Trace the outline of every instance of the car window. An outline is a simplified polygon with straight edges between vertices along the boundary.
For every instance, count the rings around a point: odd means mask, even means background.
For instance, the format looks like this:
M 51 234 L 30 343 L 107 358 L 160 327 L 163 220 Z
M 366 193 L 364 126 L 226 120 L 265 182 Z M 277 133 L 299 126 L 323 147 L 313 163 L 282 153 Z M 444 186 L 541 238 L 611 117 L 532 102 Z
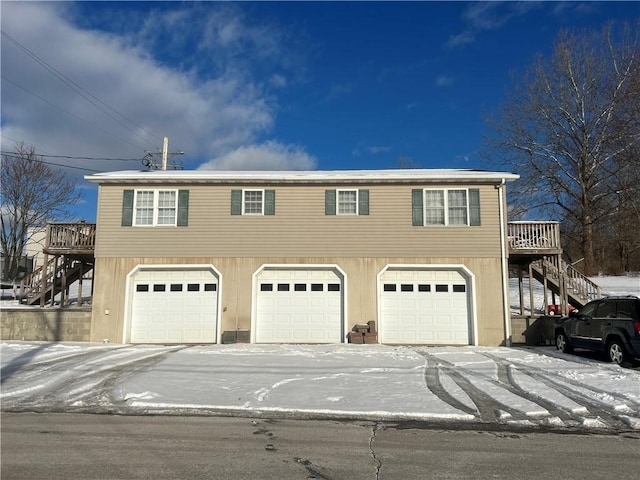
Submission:
M 607 301 L 603 301 L 598 305 L 596 310 L 595 317 L 600 318 L 610 318 L 614 316 L 615 306 L 614 302 Z
M 633 314 L 634 306 L 633 301 L 622 301 L 618 302 L 617 309 L 617 318 L 629 319 L 633 318 Z
M 579 311 L 579 315 L 584 316 L 592 317 L 594 316 L 594 312 L 599 302 L 593 302 L 586 305 Z

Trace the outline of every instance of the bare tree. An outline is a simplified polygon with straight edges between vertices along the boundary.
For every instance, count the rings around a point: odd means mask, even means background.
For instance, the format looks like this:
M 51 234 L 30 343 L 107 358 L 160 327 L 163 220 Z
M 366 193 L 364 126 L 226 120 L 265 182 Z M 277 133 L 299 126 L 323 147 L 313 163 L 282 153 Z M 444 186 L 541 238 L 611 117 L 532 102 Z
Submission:
M 509 168 L 522 176 L 511 190 L 510 201 L 529 213 L 544 214 L 563 222 L 563 232 L 578 245 L 583 256 L 585 273 L 592 274 L 596 271 L 596 237 L 600 229 L 608 225 L 620 208 L 620 203 L 634 196 L 620 196 L 621 185 L 627 183 L 625 175 L 637 167 L 638 158 L 630 153 L 638 150 L 640 139 L 640 93 L 638 87 L 640 75 L 639 19 L 635 29 L 626 24 L 618 28 L 610 24 L 599 34 L 588 31 L 577 33 L 562 32 L 556 41 L 550 59 L 539 55 L 522 78 L 517 79 L 513 90 L 490 123 L 497 135 L 489 139 L 489 155 L 502 167 Z
M 18 274 L 18 268 L 28 237 L 30 227 L 44 226 L 48 220 L 61 220 L 69 218 L 67 207 L 77 202 L 81 197 L 76 191 L 74 183 L 66 179 L 63 171 L 53 168 L 46 164 L 42 158 L 37 156 L 34 147 L 27 147 L 23 144 L 17 144 L 13 154 L 4 154 L 2 158 L 0 208 L 1 230 L 0 237 L 4 265 L 3 280 L 15 280 Z

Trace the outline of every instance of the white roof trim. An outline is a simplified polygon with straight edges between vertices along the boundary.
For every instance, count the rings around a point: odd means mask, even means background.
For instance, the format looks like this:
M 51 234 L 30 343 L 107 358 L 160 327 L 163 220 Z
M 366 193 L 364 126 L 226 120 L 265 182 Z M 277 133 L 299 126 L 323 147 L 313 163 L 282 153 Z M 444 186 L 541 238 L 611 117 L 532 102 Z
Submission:
M 390 169 L 385 170 L 285 171 L 230 171 L 208 170 L 185 170 L 121 171 L 100 173 L 84 176 L 86 180 L 94 183 L 175 182 L 179 183 L 188 182 L 206 183 L 267 182 L 301 183 L 354 181 L 359 182 L 389 182 L 442 181 L 491 182 L 512 181 L 518 179 L 519 175 L 511 173 L 476 170 L 448 169 Z

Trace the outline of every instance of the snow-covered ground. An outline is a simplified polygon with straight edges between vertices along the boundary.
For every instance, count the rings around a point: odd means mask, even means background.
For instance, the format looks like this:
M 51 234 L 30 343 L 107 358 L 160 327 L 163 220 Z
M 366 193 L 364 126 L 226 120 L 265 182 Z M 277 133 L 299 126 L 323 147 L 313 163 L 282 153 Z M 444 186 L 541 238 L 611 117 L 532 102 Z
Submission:
M 395 420 L 408 419 L 435 422 L 466 422 L 507 424 L 519 427 L 620 430 L 629 429 L 640 430 L 640 369 L 623 369 L 593 357 L 563 354 L 550 347 L 521 348 L 487 347 L 396 347 L 381 345 L 250 345 L 172 346 L 7 342 L 0 344 L 2 386 L 0 400 L 3 411 L 74 411 L 134 414 L 157 413 L 179 414 L 234 413 L 250 415 L 300 415 Z M 640 277 L 596 277 L 605 295 L 640 294 Z M 536 286 L 534 302 L 542 304 L 542 287 Z M 512 305 L 518 305 L 516 282 L 512 289 Z M 2 302 L 3 307 L 14 304 L 12 300 Z
M 634 275 L 590 277 L 591 280 L 601 288 L 601 292 L 603 296 L 634 295 L 640 297 L 640 273 Z M 544 310 L 544 291 L 542 283 L 538 282 L 533 282 L 534 312 L 537 314 L 542 314 Z M 512 314 L 519 311 L 519 299 L 518 278 L 510 278 L 510 302 Z M 530 306 L 529 285 L 528 278 L 523 278 L 524 292 L 523 302 L 526 315 L 530 312 Z M 548 298 L 551 302 L 551 293 L 548 291 Z
M 32 308 L 19 302 L 18 298 L 20 294 L 19 285 L 14 288 L 0 288 L 0 307 L 11 308 L 19 307 Z M 78 305 L 79 280 L 69 285 L 69 296 L 66 301 L 67 305 Z M 82 285 L 82 300 L 83 304 L 89 304 L 91 299 L 92 279 L 84 279 Z M 61 296 L 59 293 L 54 299 L 54 305 L 59 305 L 61 300 Z
M 640 371 L 577 356 L 561 354 L 551 347 L 522 348 L 484 347 L 395 347 L 380 345 L 258 345 L 250 344 L 195 346 L 123 346 L 96 344 L 63 344 L 28 342 L 5 342 L 1 344 L 2 388 L 0 396 L 3 411 L 71 411 L 134 414 L 196 414 L 299 415 L 309 417 L 347 418 L 502 424 L 522 428 L 600 429 L 605 431 L 640 430 Z

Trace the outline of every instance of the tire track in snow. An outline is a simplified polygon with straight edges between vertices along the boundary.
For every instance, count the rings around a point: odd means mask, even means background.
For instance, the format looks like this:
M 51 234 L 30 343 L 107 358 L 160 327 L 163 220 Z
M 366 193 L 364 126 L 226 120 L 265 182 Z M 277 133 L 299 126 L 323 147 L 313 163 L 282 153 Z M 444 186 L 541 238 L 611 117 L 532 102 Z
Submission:
M 611 392 L 579 381 L 569 377 L 562 377 L 562 382 L 548 374 L 544 368 L 538 367 L 525 363 L 518 362 L 517 361 L 510 361 L 513 365 L 517 364 L 517 367 L 533 376 L 539 375 L 559 386 L 565 388 L 569 385 L 587 393 L 584 395 L 588 399 L 601 399 L 598 404 L 620 409 L 628 408 L 636 413 L 640 413 L 640 402 L 634 397 L 629 396 L 622 392 Z M 479 352 L 480 354 L 497 359 L 503 359 L 486 352 Z
M 604 426 L 618 429 L 628 427 L 628 423 L 616 411 L 623 413 L 639 414 L 627 405 L 629 399 L 622 395 L 618 395 L 569 379 L 565 379 L 569 386 L 546 374 L 543 368 L 523 364 L 516 365 L 504 359 L 485 352 L 477 352 L 497 363 L 502 370 L 506 370 L 509 382 L 525 394 L 538 399 L 541 403 L 548 404 L 558 417 L 566 423 L 577 423 L 588 426 Z M 526 392 L 519 384 L 513 373 L 515 369 L 541 383 L 553 391 L 557 392 L 573 403 L 583 406 L 584 410 L 578 408 L 570 409 L 565 406 L 559 406 L 554 402 L 545 399 L 539 394 Z M 602 401 L 602 395 L 608 396 L 619 404 Z
M 100 349 L 78 352 L 74 352 L 57 355 L 47 354 L 45 358 L 39 359 L 35 358 L 15 371 L 7 378 L 3 378 L 2 392 L 0 398 L 9 397 L 31 390 L 35 390 L 39 388 L 44 384 L 49 384 L 62 373 L 75 368 L 80 364 L 89 364 L 97 359 L 115 355 L 114 351 L 123 349 L 128 347 L 117 347 L 113 349 L 104 350 Z M 34 385 L 24 387 L 25 383 L 30 383 Z
M 440 371 L 434 359 L 428 356 L 424 355 L 426 363 L 425 368 L 425 381 L 428 389 L 435 395 L 446 403 L 459 410 L 472 415 L 480 415 L 479 409 L 470 407 L 450 393 L 443 385 L 440 376 Z
M 481 421 L 491 423 L 507 419 L 512 420 L 531 420 L 525 412 L 499 402 L 495 398 L 471 381 L 453 364 L 423 351 L 416 350 L 421 356 L 425 357 L 427 364 L 425 378 L 428 388 L 443 401 L 454 407 L 478 416 Z M 470 409 L 452 396 L 442 385 L 438 378 L 439 372 L 444 372 L 452 379 L 477 407 L 477 412 L 469 411 Z M 505 386 L 499 382 L 487 379 L 501 390 Z
M 2 392 L 2 411 L 57 411 L 63 408 L 76 407 L 80 408 L 89 406 L 110 407 L 114 404 L 109 387 L 124 376 L 132 374 L 140 369 L 158 363 L 170 352 L 177 351 L 188 347 L 156 347 L 150 352 L 141 352 L 139 347 L 124 347 L 115 352 L 111 351 L 89 352 L 85 355 L 77 355 L 72 358 L 65 358 L 62 365 L 58 364 L 53 369 L 52 364 L 35 371 L 35 375 L 16 378 L 14 389 Z

